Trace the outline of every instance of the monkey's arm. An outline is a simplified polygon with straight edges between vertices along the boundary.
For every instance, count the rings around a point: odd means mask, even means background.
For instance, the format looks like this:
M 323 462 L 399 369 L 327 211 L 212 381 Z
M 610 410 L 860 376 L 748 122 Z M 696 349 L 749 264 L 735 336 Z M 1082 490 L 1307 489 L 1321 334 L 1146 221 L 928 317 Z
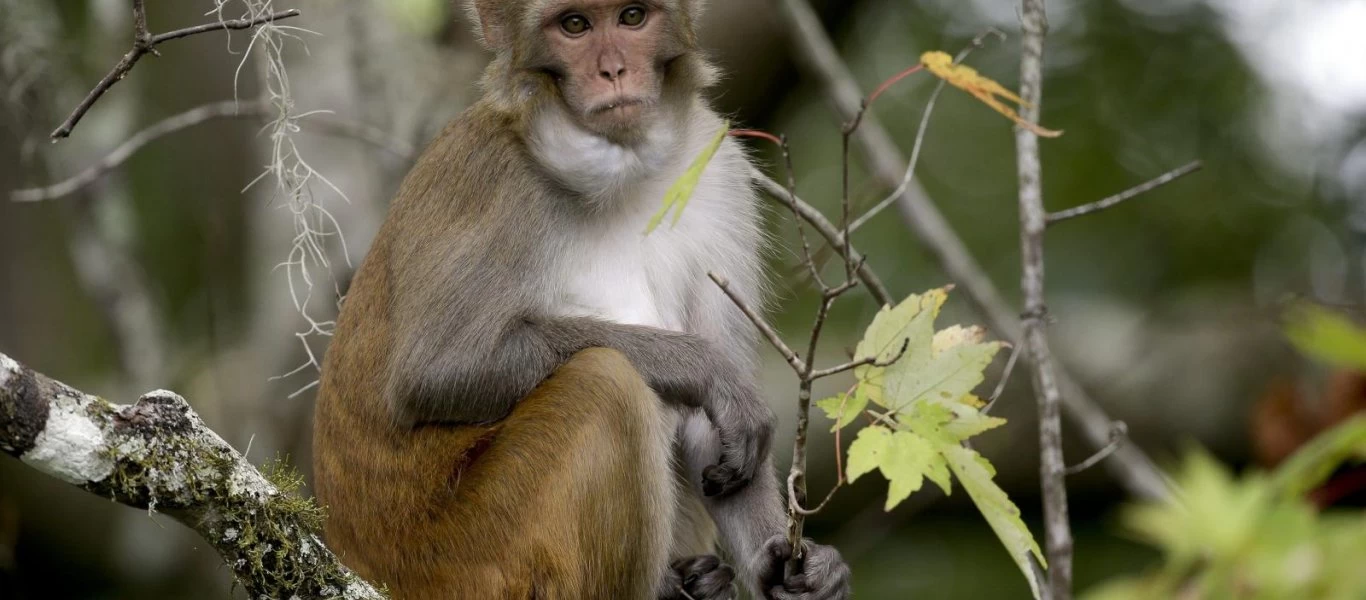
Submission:
M 751 480 L 768 452 L 772 426 L 772 414 L 762 402 L 755 402 L 755 391 L 744 374 L 707 342 L 695 335 L 639 326 L 618 324 L 592 318 L 514 315 L 497 328 L 484 328 L 470 323 L 452 338 L 433 343 L 433 335 L 414 336 L 412 351 L 393 365 L 388 396 L 395 421 L 403 427 L 426 423 L 489 423 L 505 417 L 517 403 L 575 353 L 589 347 L 608 347 L 622 352 L 661 398 L 670 403 L 703 409 L 719 433 L 723 450 L 717 463 L 702 472 L 702 486 L 707 495 L 727 494 Z

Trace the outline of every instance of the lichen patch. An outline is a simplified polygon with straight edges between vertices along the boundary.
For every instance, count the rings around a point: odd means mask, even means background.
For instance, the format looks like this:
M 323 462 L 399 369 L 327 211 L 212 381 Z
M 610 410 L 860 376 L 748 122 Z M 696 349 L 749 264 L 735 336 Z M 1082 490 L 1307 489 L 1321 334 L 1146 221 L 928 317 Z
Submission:
M 0 386 L 7 385 L 12 378 L 18 375 L 20 368 L 18 363 L 4 354 L 0 354 Z
M 22 461 L 35 468 L 73 484 L 82 484 L 102 481 L 111 474 L 115 465 L 109 456 L 104 433 L 88 414 L 85 399 L 70 394 L 59 394 L 50 401 L 46 425 L 35 440 L 32 448 L 20 457 Z M 0 373 L 7 369 L 6 365 L 0 364 Z

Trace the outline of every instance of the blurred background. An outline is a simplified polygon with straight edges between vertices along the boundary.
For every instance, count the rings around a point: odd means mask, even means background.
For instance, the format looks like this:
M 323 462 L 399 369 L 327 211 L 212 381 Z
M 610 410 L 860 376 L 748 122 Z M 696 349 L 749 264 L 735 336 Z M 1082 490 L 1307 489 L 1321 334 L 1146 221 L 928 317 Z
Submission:
M 127 0 L 0 0 L 0 194 L 53 184 L 87 169 L 145 128 L 186 110 L 240 98 L 245 115 L 214 118 L 153 141 L 79 191 L 36 202 L 0 202 L 0 350 L 55 378 L 124 403 L 155 387 L 180 391 L 214 429 L 257 464 L 283 454 L 308 475 L 314 357 L 325 351 L 327 324 L 415 151 L 477 95 L 477 80 L 487 59 L 448 0 L 147 0 L 154 33 L 206 22 L 219 5 L 233 19 L 251 5 L 303 11 L 264 46 L 244 32 L 206 34 L 165 44 L 96 104 L 69 139 L 53 145 L 46 136 L 130 46 L 131 14 Z M 1359 0 L 1051 0 L 1043 124 L 1067 133 L 1043 145 L 1046 202 L 1052 211 L 1091 202 L 1199 158 L 1206 169 L 1137 200 L 1049 231 L 1047 253 L 1054 351 L 1112 416 L 1127 422 L 1132 438 L 1164 466 L 1194 443 L 1236 466 L 1275 459 L 1319 427 L 1312 415 L 1323 402 L 1361 406 L 1361 388 L 1296 356 L 1278 333 L 1277 311 L 1286 298 L 1305 297 L 1333 306 L 1360 306 L 1366 292 L 1366 3 Z M 129 509 L 75 489 L 0 458 L 0 598 L 230 598 L 235 593 L 213 550 L 167 516 Z M 853 567 L 855 590 L 864 598 L 1027 598 L 1023 577 L 964 495 L 925 490 L 889 514 L 882 511 L 886 481 L 872 475 L 843 490 L 809 526 L 816 539 L 839 546 Z M 704 27 L 706 45 L 727 74 L 711 98 L 742 125 L 790 136 L 799 194 L 831 215 L 837 215 L 841 123 L 818 79 L 801 65 L 773 0 L 713 0 Z M 1013 126 L 960 91 L 943 94 L 931 117 L 916 177 L 1014 307 L 1019 305 L 1019 247 Z M 935 48 L 955 53 L 989 27 L 1007 34 L 972 54 L 968 64 L 1011 88 L 1018 87 L 1018 3 L 999 0 L 814 0 L 824 24 L 865 92 Z M 1113 516 L 1127 497 L 1102 468 L 1070 479 L 1078 590 L 1152 566 L 1157 554 L 1128 538 Z M 1028 377 L 1019 369 L 995 411 L 1011 423 L 976 441 L 1033 527 L 1039 525 L 1037 436 Z M 897 297 L 950 283 L 892 209 L 858 232 L 856 241 Z M 816 303 L 792 252 L 795 230 L 784 211 L 772 210 L 773 321 L 792 341 L 806 338 Z M 908 156 L 935 79 L 917 74 L 891 89 L 872 110 Z M 878 309 L 860 293 L 838 304 L 824 359 L 839 362 Z M 768 398 L 783 419 L 778 462 L 788 458 L 797 383 L 777 354 L 766 349 Z M 822 497 L 836 477 L 827 421 L 814 418 L 812 497 Z M 852 195 L 864 207 L 886 195 L 855 152 Z M 941 323 L 984 323 L 959 294 Z M 287 191 L 298 188 L 329 214 L 292 211 Z M 276 122 L 281 103 L 257 100 L 270 91 L 287 94 L 292 120 Z M 1093 452 L 1067 427 L 1069 464 Z M 756 146 L 766 170 L 782 177 L 777 155 Z M 817 390 L 829 394 L 849 384 L 841 379 Z

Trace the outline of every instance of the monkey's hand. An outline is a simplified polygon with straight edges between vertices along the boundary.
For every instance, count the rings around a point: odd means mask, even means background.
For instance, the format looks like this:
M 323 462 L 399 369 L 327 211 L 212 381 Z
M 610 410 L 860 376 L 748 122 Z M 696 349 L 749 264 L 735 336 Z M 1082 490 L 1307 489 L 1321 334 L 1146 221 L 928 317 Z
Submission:
M 814 544 L 809 538 L 803 539 L 804 554 L 799 571 L 790 575 L 786 574 L 786 563 L 793 553 L 786 535 L 776 535 L 765 543 L 754 571 L 760 579 L 760 588 L 767 598 L 774 600 L 844 600 L 850 597 L 849 569 L 838 551 L 830 546 Z
M 659 600 L 734 600 L 737 596 L 737 590 L 734 583 L 735 571 L 731 566 L 724 564 L 716 555 L 700 555 L 676 560 L 670 565 L 661 584 L 659 592 Z
M 731 395 L 706 407 L 706 412 L 720 439 L 720 456 L 718 464 L 705 467 L 702 473 L 702 489 L 706 496 L 724 496 L 743 487 L 753 480 L 769 454 L 772 435 L 776 418 L 771 410 L 756 393 Z

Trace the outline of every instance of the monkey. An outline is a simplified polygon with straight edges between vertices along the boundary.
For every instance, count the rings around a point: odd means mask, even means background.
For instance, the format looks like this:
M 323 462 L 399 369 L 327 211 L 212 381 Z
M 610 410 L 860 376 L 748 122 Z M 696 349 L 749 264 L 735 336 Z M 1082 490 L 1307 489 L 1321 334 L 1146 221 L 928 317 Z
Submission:
M 790 568 L 784 505 L 769 454 L 775 419 L 757 384 L 757 332 L 738 307 L 706 277 L 711 270 L 727 278 L 739 298 L 762 307 L 762 218 L 743 147 L 727 138 L 706 167 L 683 218 L 646 236 L 644 227 L 669 188 L 725 125 L 701 95 L 719 76 L 700 48 L 696 31 L 703 0 L 465 0 L 476 35 L 493 56 L 481 83 L 484 94 L 431 141 L 404 180 L 345 298 L 325 361 L 314 414 L 315 493 L 328 512 L 323 535 L 348 567 L 402 599 L 473 598 L 733 598 L 741 585 L 757 597 L 812 600 L 849 597 L 849 569 L 836 549 L 803 539 L 801 567 Z M 731 563 L 716 556 L 720 543 Z

